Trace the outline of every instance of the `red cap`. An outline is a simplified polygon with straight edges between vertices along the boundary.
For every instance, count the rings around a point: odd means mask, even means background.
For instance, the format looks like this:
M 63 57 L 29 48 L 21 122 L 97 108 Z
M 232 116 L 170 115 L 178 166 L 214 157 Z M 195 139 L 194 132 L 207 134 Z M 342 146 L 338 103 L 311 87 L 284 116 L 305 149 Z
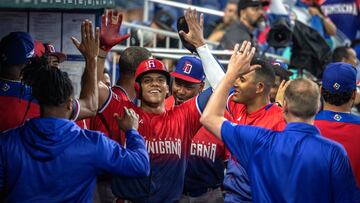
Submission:
M 142 61 L 137 68 L 135 74 L 135 81 L 139 82 L 142 75 L 149 72 L 158 72 L 164 74 L 167 78 L 167 79 L 169 83 L 170 77 L 169 73 L 165 66 L 160 60 L 154 59 L 148 59 L 143 61 Z
M 58 52 L 56 51 L 54 46 L 50 44 L 44 44 L 45 48 L 45 52 L 50 56 L 55 56 L 59 59 L 59 63 L 61 63 L 65 61 L 67 57 L 66 56 L 64 53 L 60 52 Z

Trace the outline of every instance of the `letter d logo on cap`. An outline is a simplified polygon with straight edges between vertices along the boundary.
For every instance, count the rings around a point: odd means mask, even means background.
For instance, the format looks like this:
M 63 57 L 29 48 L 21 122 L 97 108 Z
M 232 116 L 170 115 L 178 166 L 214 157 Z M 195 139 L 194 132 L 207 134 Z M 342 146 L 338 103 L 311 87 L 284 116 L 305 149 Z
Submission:
M 186 61 L 183 68 L 184 73 L 189 74 L 190 74 L 190 73 L 192 69 L 192 64 L 190 62 Z

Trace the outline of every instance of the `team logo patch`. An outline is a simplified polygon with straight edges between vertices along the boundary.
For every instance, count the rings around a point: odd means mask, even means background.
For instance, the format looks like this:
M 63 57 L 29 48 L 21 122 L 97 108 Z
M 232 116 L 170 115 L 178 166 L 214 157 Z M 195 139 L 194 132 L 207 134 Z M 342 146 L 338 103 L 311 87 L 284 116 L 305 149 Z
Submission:
M 10 88 L 10 87 L 6 82 L 1 88 L 2 91 L 5 92 L 9 90 Z
M 340 84 L 336 83 L 334 83 L 333 88 L 337 90 L 340 88 Z
M 34 48 L 33 50 L 26 54 L 26 58 L 30 58 L 34 56 L 35 52 Z
M 154 60 L 150 60 L 147 62 L 148 68 L 156 68 L 156 65 Z
M 191 73 L 192 68 L 192 64 L 190 62 L 186 61 L 183 67 L 183 69 L 184 73 L 189 74 Z
M 339 121 L 343 118 L 338 114 L 335 114 L 334 118 L 333 116 L 334 120 Z

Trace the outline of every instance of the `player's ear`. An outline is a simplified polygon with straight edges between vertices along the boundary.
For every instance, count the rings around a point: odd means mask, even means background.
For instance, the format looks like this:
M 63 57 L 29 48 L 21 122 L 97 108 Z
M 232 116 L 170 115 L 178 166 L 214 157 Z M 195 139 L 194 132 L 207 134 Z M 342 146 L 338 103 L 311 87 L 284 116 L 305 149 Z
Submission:
M 256 87 L 256 93 L 260 93 L 264 91 L 265 85 L 263 82 L 257 82 Z
M 66 105 L 66 109 L 71 112 L 73 111 L 73 102 L 74 102 L 72 98 L 71 97 L 68 101 L 67 99 Z

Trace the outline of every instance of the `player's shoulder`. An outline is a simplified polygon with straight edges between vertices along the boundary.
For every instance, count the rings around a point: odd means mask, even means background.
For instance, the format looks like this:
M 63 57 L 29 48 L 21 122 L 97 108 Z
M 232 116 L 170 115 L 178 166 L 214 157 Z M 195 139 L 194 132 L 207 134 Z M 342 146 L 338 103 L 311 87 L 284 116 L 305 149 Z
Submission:
M 24 84 L 20 82 L 16 81 L 4 81 L 0 80 L 0 96 L 5 96 L 22 97 L 26 97 L 31 95 L 31 87 Z
M 116 99 L 120 99 L 124 101 L 129 101 L 128 95 L 125 89 L 119 86 L 115 86 L 111 87 L 111 89 L 115 97 L 119 97 Z
M 270 104 L 265 107 L 266 113 L 267 114 L 273 116 L 275 118 L 283 118 L 283 111 L 282 107 L 277 106 L 279 105 L 274 104 Z
M 169 96 L 169 97 L 165 99 L 165 109 L 168 110 L 172 109 L 175 105 L 175 101 L 173 96 Z

